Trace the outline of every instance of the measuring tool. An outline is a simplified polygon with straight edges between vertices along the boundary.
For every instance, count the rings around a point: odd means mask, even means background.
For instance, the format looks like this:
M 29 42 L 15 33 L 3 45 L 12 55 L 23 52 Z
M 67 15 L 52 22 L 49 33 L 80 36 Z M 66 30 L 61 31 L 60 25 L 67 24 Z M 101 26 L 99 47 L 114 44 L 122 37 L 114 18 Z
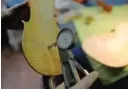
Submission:
M 85 73 L 85 71 L 79 63 L 75 60 L 73 55 L 71 51 L 74 47 L 76 43 L 76 36 L 74 32 L 70 29 L 68 28 L 64 28 L 66 29 L 61 30 L 59 33 L 57 37 L 57 41 L 56 43 L 59 49 L 60 56 L 61 60 L 61 63 L 63 74 L 65 86 L 65 88 L 69 88 L 76 84 L 80 79 L 80 77 L 78 71 L 78 70 L 85 74 L 86 75 L 90 74 L 86 71 Z

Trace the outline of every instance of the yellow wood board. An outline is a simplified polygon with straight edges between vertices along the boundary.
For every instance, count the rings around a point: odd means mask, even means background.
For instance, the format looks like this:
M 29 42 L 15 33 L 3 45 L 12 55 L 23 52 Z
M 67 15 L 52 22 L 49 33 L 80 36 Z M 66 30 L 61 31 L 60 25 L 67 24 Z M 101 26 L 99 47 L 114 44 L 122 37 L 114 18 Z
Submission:
M 54 5 L 54 0 L 31 0 L 29 1 L 30 5 L 31 13 L 29 22 L 25 22 L 24 25 L 25 25 L 24 28 L 22 43 L 23 50 L 26 57 L 26 58 L 31 66 L 38 72 L 45 75 L 57 75 L 62 73 L 61 70 L 60 59 L 57 46 L 50 49 L 48 49 L 48 46 L 56 42 L 56 38 L 59 31 L 59 30 L 56 23 L 55 19 L 53 15 Z

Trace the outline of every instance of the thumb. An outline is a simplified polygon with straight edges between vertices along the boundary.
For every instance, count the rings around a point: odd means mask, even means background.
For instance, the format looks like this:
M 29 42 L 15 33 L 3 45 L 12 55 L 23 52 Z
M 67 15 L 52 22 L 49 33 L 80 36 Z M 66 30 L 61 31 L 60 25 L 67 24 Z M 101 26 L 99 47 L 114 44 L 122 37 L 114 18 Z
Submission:
M 70 88 L 73 89 L 86 89 L 90 87 L 97 79 L 99 75 L 97 71 L 94 71 L 92 72 L 88 75 L 86 76 L 76 84 L 72 87 Z M 65 89 L 65 85 L 64 82 L 62 83 L 59 85 L 58 85 L 56 89 Z
M 30 17 L 30 9 L 28 0 L 25 0 L 25 1 L 19 4 L 14 5 L 13 7 L 9 8 L 9 11 L 13 17 L 15 17 L 19 18 L 19 20 L 23 21 L 21 20 L 28 21 L 29 21 Z
M 19 4 L 17 4 L 10 8 L 9 9 L 10 12 L 14 11 L 18 9 L 24 8 L 24 7 L 28 6 L 28 0 L 25 0 L 25 1 Z
M 88 75 L 81 80 L 75 85 L 72 87 L 70 88 L 73 89 L 88 89 L 97 79 L 99 75 L 97 71 L 94 71 Z
M 5 9 L 1 10 L 2 16 L 1 14 L 1 18 L 7 17 L 12 15 L 13 14 L 15 13 L 13 12 L 22 11 L 20 10 L 28 6 L 28 1 L 26 0 L 25 1 L 19 4 L 17 4 L 7 9 Z

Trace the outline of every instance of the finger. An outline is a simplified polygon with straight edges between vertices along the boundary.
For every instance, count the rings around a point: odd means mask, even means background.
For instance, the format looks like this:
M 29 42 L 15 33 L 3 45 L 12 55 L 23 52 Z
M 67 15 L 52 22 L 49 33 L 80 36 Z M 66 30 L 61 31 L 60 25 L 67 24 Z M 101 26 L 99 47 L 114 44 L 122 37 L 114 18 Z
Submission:
M 23 22 L 19 21 L 15 22 L 12 24 L 11 25 L 9 28 L 9 29 L 18 30 L 23 30 L 24 29 L 24 25 Z
M 95 71 L 89 74 L 89 75 L 85 77 L 74 86 L 70 89 L 86 89 L 90 87 L 96 80 L 97 79 L 99 74 L 97 74 L 99 73 Z M 65 86 L 64 82 L 62 83 L 55 88 L 57 89 L 65 89 Z
M 65 85 L 64 82 L 62 83 L 55 88 L 57 89 L 65 89 Z
M 7 10 L 11 11 L 10 12 L 14 11 L 18 9 L 23 8 L 27 6 L 28 6 L 28 0 L 25 0 L 25 1 L 19 4 L 17 4 Z
M 59 14 L 59 10 L 55 8 L 54 12 L 54 16 L 57 17 Z
M 70 89 L 87 89 L 95 82 L 99 75 L 97 71 L 95 71 L 91 73 L 85 77 L 74 86 Z
M 26 0 L 25 1 L 19 4 L 17 4 L 12 7 L 11 8 L 2 10 L 1 13 L 2 13 L 1 18 L 7 17 L 12 15 L 13 14 L 15 13 L 13 12 L 22 11 L 20 9 L 26 8 L 28 5 L 28 1 Z
M 29 21 L 30 17 L 30 8 L 28 4 L 28 1 L 27 0 L 22 3 L 16 5 L 11 8 L 11 10 L 13 13 L 14 14 L 18 17 L 19 17 L 20 20 Z
M 30 20 L 30 7 L 27 7 L 23 10 L 22 11 L 19 17 L 20 17 L 20 20 L 23 20 L 27 22 Z

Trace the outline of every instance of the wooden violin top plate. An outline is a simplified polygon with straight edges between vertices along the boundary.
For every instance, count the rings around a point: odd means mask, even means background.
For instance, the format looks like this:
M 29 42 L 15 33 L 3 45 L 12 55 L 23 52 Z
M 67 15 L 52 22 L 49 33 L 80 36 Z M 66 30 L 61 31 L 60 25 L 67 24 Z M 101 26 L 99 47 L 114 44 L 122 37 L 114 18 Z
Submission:
M 83 49 L 86 53 L 97 61 L 107 66 L 114 67 L 123 67 L 128 65 L 128 23 L 122 23 L 120 24 L 112 31 L 108 33 L 100 34 L 102 35 L 91 36 L 91 37 L 84 40 L 82 47 Z

